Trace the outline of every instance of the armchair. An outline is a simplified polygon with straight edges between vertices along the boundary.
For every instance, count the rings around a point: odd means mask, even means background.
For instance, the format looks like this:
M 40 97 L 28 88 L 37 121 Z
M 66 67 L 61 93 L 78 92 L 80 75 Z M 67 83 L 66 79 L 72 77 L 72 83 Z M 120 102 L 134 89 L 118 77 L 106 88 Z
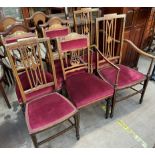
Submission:
M 104 80 L 106 79 L 114 88 L 114 95 L 112 101 L 110 116 L 111 117 L 113 117 L 115 104 L 120 101 L 124 100 L 132 96 L 137 94 L 141 94 L 141 99 L 140 97 L 139 103 L 142 103 L 143 99 L 146 89 L 150 76 L 150 72 L 152 67 L 153 61 L 155 57 L 144 52 L 134 45 L 130 40 L 124 39 L 125 17 L 127 17 L 123 14 L 118 15 L 116 14 L 108 14 L 103 17 L 97 18 L 96 21 L 96 34 L 97 50 L 95 50 L 97 53 L 97 72 L 100 78 Z M 137 52 L 142 55 L 147 57 L 150 58 L 151 62 L 150 61 L 150 66 L 146 75 L 132 68 L 122 65 L 121 62 L 122 55 L 123 49 L 122 47 L 124 43 L 126 43 L 136 50 L 134 51 Z M 134 91 L 133 93 L 121 98 L 117 98 L 116 95 L 119 90 L 127 89 L 128 88 L 129 88 Z M 109 66 L 109 62 L 105 61 L 105 59 L 103 59 L 103 56 L 110 61 L 119 67 L 120 72 L 116 79 L 116 71 L 112 68 Z M 137 89 L 133 87 L 137 85 L 142 85 L 142 89 L 139 90 Z M 116 35 L 116 31 L 120 31 L 119 35 Z

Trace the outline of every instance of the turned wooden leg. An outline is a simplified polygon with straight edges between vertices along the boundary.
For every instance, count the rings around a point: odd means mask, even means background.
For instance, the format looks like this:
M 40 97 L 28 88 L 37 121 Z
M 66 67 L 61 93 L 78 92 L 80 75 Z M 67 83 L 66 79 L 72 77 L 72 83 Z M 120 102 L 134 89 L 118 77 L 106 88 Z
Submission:
M 149 78 L 147 78 L 144 82 L 143 88 L 140 100 L 139 99 L 139 103 L 140 105 L 143 101 L 144 95 L 148 84 Z
M 80 117 L 79 113 L 78 113 L 74 115 L 75 125 L 76 135 L 78 141 L 80 139 L 79 130 L 79 123 Z
M 33 135 L 30 135 L 33 143 L 36 149 L 37 147 L 38 149 L 38 145 L 36 135 L 32 134 Z
M 109 112 L 111 101 L 110 99 L 107 99 L 106 110 L 105 118 L 107 119 L 109 116 Z
M 0 91 L 1 91 L 4 98 L 9 109 L 11 108 L 11 106 L 9 102 L 3 87 L 1 81 L 0 83 Z
M 115 91 L 113 96 L 112 99 L 111 111 L 110 116 L 112 118 L 114 113 L 114 109 L 116 102 L 116 91 Z

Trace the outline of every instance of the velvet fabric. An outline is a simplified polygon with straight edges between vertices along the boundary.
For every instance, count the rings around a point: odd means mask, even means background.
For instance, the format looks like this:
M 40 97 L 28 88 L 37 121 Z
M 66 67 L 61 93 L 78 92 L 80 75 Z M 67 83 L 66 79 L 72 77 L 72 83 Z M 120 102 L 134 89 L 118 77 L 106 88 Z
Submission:
M 50 30 L 46 30 L 45 32 L 47 37 L 52 38 L 50 39 L 55 39 L 57 37 L 61 37 L 65 36 L 69 34 L 69 29 L 67 28 L 61 28 L 63 29 Z
M 114 91 L 111 85 L 110 85 L 96 76 L 88 73 L 87 72 L 83 72 L 79 71 L 81 72 L 74 74 L 71 76 L 67 77 L 66 82 L 66 87 L 68 94 L 72 101 L 78 109 L 82 108 L 91 104 L 97 101 L 98 100 L 104 99 L 109 97 L 112 96 Z
M 53 88 L 54 89 L 52 86 L 48 86 L 50 87 L 43 88 L 39 90 L 31 92 L 32 93 L 26 94 L 26 101 L 29 101 L 42 95 L 47 94 L 53 92 Z M 25 91 L 31 89 L 30 85 L 26 72 L 23 72 L 23 73 L 19 75 L 20 80 L 23 88 L 24 90 Z M 16 93 L 19 103 L 22 103 L 22 100 L 20 91 L 18 86 L 16 83 Z M 45 72 L 46 80 L 47 78 L 47 83 L 52 82 L 53 80 L 53 78 L 51 74 L 47 72 Z
M 72 40 L 74 39 L 66 41 L 62 41 L 60 44 L 62 52 L 70 51 L 79 49 L 86 48 L 88 46 L 87 43 L 87 38 L 79 38 L 81 39 Z
M 25 115 L 26 121 L 28 128 L 30 134 L 38 132 L 53 126 L 69 118 L 77 112 L 76 108 L 75 108 L 71 102 L 61 95 L 57 93 L 50 93 L 52 94 L 45 95 L 26 104 L 26 110 Z
M 138 71 L 131 68 L 123 65 L 119 65 L 120 69 L 119 77 L 118 82 L 118 87 L 119 89 L 127 87 L 138 83 L 146 79 L 145 75 L 139 72 Z M 116 77 L 115 79 L 117 72 L 116 74 L 116 69 L 113 68 L 115 67 L 107 67 L 109 68 L 104 68 L 99 71 L 107 81 L 109 81 L 112 85 L 113 83 L 114 85 Z
M 5 37 L 5 41 L 8 45 L 10 43 L 17 42 L 18 39 L 29 38 L 31 37 L 35 37 L 35 34 L 31 33 L 25 33 L 27 34 L 18 35 L 14 37 L 6 38 Z

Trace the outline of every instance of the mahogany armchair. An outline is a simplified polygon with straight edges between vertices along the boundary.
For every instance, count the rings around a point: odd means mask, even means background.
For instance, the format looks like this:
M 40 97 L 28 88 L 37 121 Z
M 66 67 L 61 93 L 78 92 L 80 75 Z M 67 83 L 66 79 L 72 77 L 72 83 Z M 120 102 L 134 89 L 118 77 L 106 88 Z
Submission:
M 89 41 L 89 37 L 85 35 L 81 35 L 76 33 L 70 33 L 70 34 L 62 38 L 58 38 L 58 46 L 62 68 L 63 70 L 63 74 L 65 82 L 65 88 L 70 99 L 77 108 L 77 109 L 81 109 L 93 104 L 94 103 L 101 100 L 107 100 L 106 109 L 106 118 L 107 118 L 109 111 L 109 100 L 113 95 L 114 90 L 111 85 L 106 82 L 106 81 L 102 80 L 93 74 L 90 73 L 90 58 Z M 84 61 L 85 57 L 85 54 L 89 56 L 87 58 L 88 60 L 86 62 Z M 112 64 L 112 68 L 113 67 L 118 71 L 116 66 Z M 63 59 L 63 55 L 66 54 L 65 61 Z
M 108 14 L 103 17 L 97 18 L 96 21 L 96 37 L 97 47 L 93 45 L 92 49 L 97 53 L 96 62 L 97 60 L 97 73 L 101 79 L 105 80 L 106 79 L 112 86 L 113 84 L 114 91 L 114 95 L 112 101 L 110 116 L 111 117 L 113 117 L 115 105 L 118 102 L 126 99 L 134 95 L 139 94 L 141 95 L 139 102 L 141 105 L 145 93 L 150 76 L 151 66 L 152 68 L 153 61 L 155 57 L 144 52 L 134 45 L 130 40 L 124 39 L 125 17 L 127 17 L 123 14 L 118 15 L 116 14 Z M 136 50 L 134 51 L 139 53 L 139 54 L 151 59 L 150 66 L 146 75 L 134 69 L 121 64 L 121 60 L 123 49 L 123 47 L 122 49 L 124 43 L 126 43 Z M 129 88 L 134 92 L 126 96 L 121 98 L 117 98 L 116 95 L 117 94 L 119 90 L 127 89 L 128 88 Z M 119 67 L 120 71 L 119 72 L 119 76 L 116 76 L 116 72 L 113 68 L 109 66 L 109 63 L 105 62 L 105 59 L 103 59 L 103 55 L 110 63 L 110 61 Z M 137 85 L 142 85 L 142 89 L 139 90 L 133 87 Z M 119 31 L 119 33 L 115 34 Z
M 28 38 L 30 39 L 21 40 L 15 43 L 5 45 L 6 47 L 7 53 L 11 66 L 13 69 L 13 73 L 16 80 L 16 92 L 18 100 L 20 105 L 24 105 L 25 109 L 25 118 L 29 133 L 32 139 L 34 146 L 37 147 L 46 142 L 54 138 L 75 127 L 76 131 L 76 136 L 79 140 L 79 125 L 77 109 L 73 105 L 70 101 L 63 96 L 57 93 L 55 90 L 57 83 L 55 74 L 55 70 L 53 58 L 52 53 L 50 47 L 50 43 L 49 39 L 41 38 L 43 39 L 32 38 Z M 68 121 L 70 124 L 68 127 L 54 135 L 50 136 L 50 137 L 43 140 L 38 141 L 37 134 L 64 122 L 64 121 Z M 51 60 L 52 72 L 50 73 L 46 71 L 43 65 L 43 62 L 41 58 L 40 49 L 40 43 L 44 43 L 43 42 L 48 44 L 46 46 L 49 58 Z M 13 58 L 13 54 L 16 49 L 21 57 L 21 62 L 24 68 L 23 72 L 18 72 L 18 65 Z M 73 117 L 74 121 L 69 119 Z

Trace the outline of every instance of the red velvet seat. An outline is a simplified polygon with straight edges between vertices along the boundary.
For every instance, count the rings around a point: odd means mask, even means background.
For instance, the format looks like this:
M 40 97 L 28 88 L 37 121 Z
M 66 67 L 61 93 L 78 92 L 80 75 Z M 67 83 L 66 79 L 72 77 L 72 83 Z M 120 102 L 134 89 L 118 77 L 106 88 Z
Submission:
M 51 93 L 51 91 L 52 93 L 54 88 L 50 86 L 49 87 L 43 88 L 36 91 L 34 91 L 28 94 L 26 94 L 26 100 L 29 101 L 42 95 Z M 19 75 L 20 80 L 23 88 L 24 90 L 28 90 L 31 89 L 30 85 L 28 81 L 28 76 L 27 78 L 26 72 L 23 72 L 23 73 Z M 16 85 L 16 93 L 19 103 L 22 104 L 22 100 L 20 92 L 18 85 Z M 51 74 L 47 72 L 45 72 L 45 75 L 47 79 L 47 82 L 49 82 L 53 81 L 53 78 Z
M 26 114 L 25 112 L 26 117 L 26 121 L 28 128 L 30 134 L 36 133 L 55 125 L 61 122 L 62 122 L 68 118 L 69 118 L 77 112 L 76 108 L 74 107 L 72 103 L 61 95 L 57 93 L 50 93 L 52 94 L 45 95 L 39 98 L 35 99 L 30 102 L 29 101 L 26 105 Z
M 120 70 L 118 82 L 118 89 L 126 88 L 126 87 L 142 82 L 140 81 L 144 81 L 146 77 L 145 75 L 133 69 L 123 65 L 119 65 Z M 108 68 L 103 68 L 98 71 L 108 80 L 106 81 L 108 81 L 114 85 L 115 84 L 115 80 L 116 70 L 112 67 L 106 67 Z
M 66 88 L 69 95 L 72 101 L 78 109 L 79 109 L 95 102 L 104 98 L 105 99 L 113 95 L 113 89 L 109 84 L 104 81 L 100 79 L 96 76 L 85 72 L 80 72 L 75 74 L 74 74 L 67 77 L 66 82 Z

